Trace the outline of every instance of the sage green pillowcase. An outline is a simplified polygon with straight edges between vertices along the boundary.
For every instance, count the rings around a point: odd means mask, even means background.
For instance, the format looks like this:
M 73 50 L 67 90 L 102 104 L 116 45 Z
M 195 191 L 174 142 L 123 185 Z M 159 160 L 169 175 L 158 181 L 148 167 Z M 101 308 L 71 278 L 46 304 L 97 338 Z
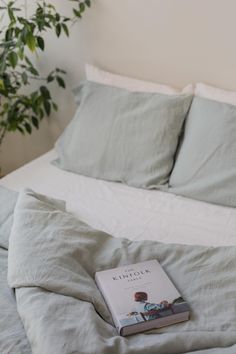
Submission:
M 173 160 L 184 120 L 192 100 L 192 96 L 187 95 L 171 96 L 149 93 L 135 93 L 122 89 L 86 81 L 82 84 L 77 92 L 77 100 L 79 106 L 74 118 L 56 143 L 55 147 L 59 157 L 56 163 L 60 168 L 87 176 L 112 181 L 122 182 L 135 187 L 146 188 L 156 188 L 167 183 L 173 164 Z
M 195 97 L 192 104 L 186 121 L 183 141 L 177 157 L 177 159 L 169 181 L 170 186 L 169 191 L 174 193 L 204 201 L 231 207 L 236 207 L 236 107 L 231 105 L 210 100 L 198 97 Z

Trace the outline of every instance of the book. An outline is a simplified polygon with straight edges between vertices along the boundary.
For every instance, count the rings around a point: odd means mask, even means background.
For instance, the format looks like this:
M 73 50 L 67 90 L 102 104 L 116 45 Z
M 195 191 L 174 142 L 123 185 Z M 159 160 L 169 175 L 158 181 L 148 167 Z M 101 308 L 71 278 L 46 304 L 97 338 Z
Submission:
M 118 332 L 122 336 L 126 336 L 147 330 L 159 328 L 188 320 L 189 318 L 190 309 L 188 305 L 169 278 L 157 260 L 150 260 L 143 262 L 97 272 L 95 273 L 95 281 L 111 313 L 113 320 Z

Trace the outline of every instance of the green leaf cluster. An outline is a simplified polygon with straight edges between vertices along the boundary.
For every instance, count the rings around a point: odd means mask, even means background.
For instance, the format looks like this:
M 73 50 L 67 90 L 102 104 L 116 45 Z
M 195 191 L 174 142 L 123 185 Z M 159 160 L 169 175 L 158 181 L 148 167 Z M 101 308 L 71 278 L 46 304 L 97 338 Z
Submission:
M 0 0 L 0 18 L 1 12 L 8 24 L 4 26 L 0 23 L 0 146 L 7 131 L 19 131 L 23 134 L 27 133 L 31 134 L 33 128 L 38 129 L 40 122 L 45 116 L 49 116 L 53 110 L 57 110 L 57 105 L 52 99 L 49 86 L 54 82 L 62 88 L 66 88 L 64 77 L 65 71 L 55 67 L 46 77 L 42 77 L 29 55 L 30 52 L 38 55 L 42 51 L 46 51 L 46 45 L 45 34 L 49 31 L 53 31 L 58 38 L 63 34 L 68 37 L 70 33 L 70 25 L 74 22 L 76 18 L 81 18 L 85 10 L 91 6 L 91 0 L 65 0 L 73 2 L 71 17 L 61 15 L 54 5 L 44 0 L 37 0 L 35 11 L 29 18 L 25 16 L 25 10 L 20 6 L 18 6 L 18 0 L 10 1 Z M 24 94 L 24 87 L 31 84 L 32 80 L 38 80 L 40 84 L 38 89 L 28 94 Z

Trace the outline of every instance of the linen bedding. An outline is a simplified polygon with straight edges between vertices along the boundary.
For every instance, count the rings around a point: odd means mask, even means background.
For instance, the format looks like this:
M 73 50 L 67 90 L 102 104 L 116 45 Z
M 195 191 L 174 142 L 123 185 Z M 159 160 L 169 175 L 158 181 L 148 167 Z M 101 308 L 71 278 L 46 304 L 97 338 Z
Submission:
M 31 354 L 31 348 L 28 342 L 22 323 L 18 314 L 14 291 L 9 287 L 7 282 L 8 254 L 8 244 L 9 236 L 13 220 L 14 207 L 17 199 L 18 193 L 11 191 L 0 186 L 0 354 Z
M 65 201 L 67 210 L 91 226 L 117 237 L 124 237 L 133 240 L 150 240 L 168 243 L 175 243 L 199 245 L 219 246 L 236 245 L 235 231 L 236 227 L 236 208 L 223 207 L 190 199 L 159 191 L 150 191 L 142 189 L 133 188 L 123 184 L 104 181 L 82 176 L 59 169 L 52 165 L 51 161 L 57 158 L 55 150 L 51 151 L 16 170 L 0 180 L 0 185 L 7 188 L 18 192 L 23 188 L 30 188 L 39 193 Z
M 126 239 L 113 237 L 101 231 L 96 231 L 66 211 L 64 203 L 35 193 L 30 190 L 22 191 L 17 199 L 16 193 L 0 188 L 1 208 L 1 223 L 0 227 L 1 251 L 7 252 L 9 233 L 8 281 L 11 288 L 15 289 L 15 298 L 10 288 L 4 287 L 12 296 L 11 303 L 1 296 L 1 308 L 6 309 L 5 321 L 0 320 L 0 332 L 11 333 L 11 349 L 0 336 L 0 353 L 45 353 L 122 353 L 176 353 L 236 353 L 236 247 L 209 247 L 186 245 L 166 244 L 150 241 L 133 241 Z M 158 259 L 172 280 L 191 306 L 191 320 L 184 323 L 124 338 L 118 336 L 106 306 L 94 282 L 95 271 L 154 258 Z M 1 278 L 6 281 L 6 270 L 2 269 Z M 7 317 L 12 316 L 15 322 L 8 325 Z M 14 220 L 11 219 L 14 209 Z M 22 329 L 23 323 L 25 334 Z

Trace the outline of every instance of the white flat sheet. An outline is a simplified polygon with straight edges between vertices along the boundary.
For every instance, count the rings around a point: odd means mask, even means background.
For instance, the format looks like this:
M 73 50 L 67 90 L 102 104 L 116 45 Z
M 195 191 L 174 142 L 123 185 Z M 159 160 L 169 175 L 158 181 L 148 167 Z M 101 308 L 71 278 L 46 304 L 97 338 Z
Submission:
M 68 210 L 95 228 L 105 231 L 117 237 L 126 237 L 133 240 L 141 240 L 146 239 L 169 243 L 199 244 L 216 246 L 221 245 L 236 245 L 236 209 L 217 206 L 192 200 L 158 191 L 150 191 L 133 188 L 117 183 L 105 182 L 63 171 L 49 163 L 57 156 L 53 150 L 19 169 L 0 180 L 0 185 L 18 191 L 22 188 L 28 187 L 39 193 L 65 200 Z

